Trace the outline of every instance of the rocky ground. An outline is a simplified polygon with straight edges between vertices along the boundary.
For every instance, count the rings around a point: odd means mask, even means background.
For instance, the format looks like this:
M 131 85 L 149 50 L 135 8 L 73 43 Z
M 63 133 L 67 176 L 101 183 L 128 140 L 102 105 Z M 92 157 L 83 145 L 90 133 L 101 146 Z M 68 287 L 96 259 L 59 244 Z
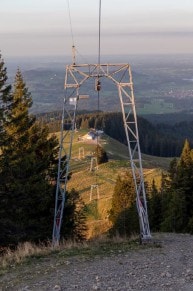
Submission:
M 114 253 L 110 256 L 103 257 L 99 256 L 95 256 L 92 258 L 76 257 L 72 257 L 58 261 L 55 259 L 47 257 L 42 262 L 18 267 L 14 270 L 5 274 L 0 277 L 0 290 L 21 290 L 25 291 L 34 290 L 67 290 L 71 291 L 76 290 L 88 291 L 95 290 L 109 290 L 113 291 L 117 290 L 124 291 L 134 290 L 153 291 L 172 290 L 193 291 L 193 236 L 181 234 L 157 234 L 154 238 L 160 241 L 161 247 L 153 247 L 141 248 L 122 253 Z

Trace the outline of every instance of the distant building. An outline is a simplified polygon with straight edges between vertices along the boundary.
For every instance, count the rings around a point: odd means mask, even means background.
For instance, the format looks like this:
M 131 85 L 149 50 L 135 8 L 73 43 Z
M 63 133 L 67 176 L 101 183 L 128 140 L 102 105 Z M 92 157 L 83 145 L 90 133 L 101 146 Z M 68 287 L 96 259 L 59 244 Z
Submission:
M 90 140 L 94 140 L 99 136 L 101 136 L 104 132 L 105 131 L 92 129 L 84 136 L 85 139 Z
M 94 140 L 97 136 L 96 132 L 92 131 L 90 131 L 89 133 L 88 131 L 87 138 L 87 139 L 91 139 Z

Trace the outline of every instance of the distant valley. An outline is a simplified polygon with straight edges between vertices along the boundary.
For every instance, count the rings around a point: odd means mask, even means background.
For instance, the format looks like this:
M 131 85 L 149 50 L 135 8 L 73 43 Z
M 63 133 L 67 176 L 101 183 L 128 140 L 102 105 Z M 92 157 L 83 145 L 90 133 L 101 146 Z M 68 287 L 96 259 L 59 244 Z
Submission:
M 136 104 L 138 114 L 161 114 L 177 112 L 193 109 L 193 64 L 191 55 L 181 56 L 133 56 L 121 59 L 121 63 L 131 63 L 133 75 L 134 89 Z M 17 62 L 22 62 L 18 65 L 21 69 L 30 92 L 32 93 L 33 101 L 33 106 L 32 110 L 34 113 L 49 112 L 61 109 L 63 103 L 64 93 L 64 88 L 65 66 L 68 60 L 61 59 L 51 60 L 49 58 L 42 60 L 10 60 L 8 66 L 8 73 L 10 77 L 10 81 L 13 82 Z M 107 111 L 120 111 L 120 107 L 118 95 L 116 87 L 108 80 L 104 78 L 101 82 L 102 89 L 100 95 L 100 110 Z M 79 102 L 78 109 L 97 110 L 97 97 L 94 88 L 94 80 L 89 79 L 81 89 L 81 94 L 87 94 L 91 97 L 88 100 Z M 110 61 L 114 63 L 120 62 L 120 57 L 113 57 Z

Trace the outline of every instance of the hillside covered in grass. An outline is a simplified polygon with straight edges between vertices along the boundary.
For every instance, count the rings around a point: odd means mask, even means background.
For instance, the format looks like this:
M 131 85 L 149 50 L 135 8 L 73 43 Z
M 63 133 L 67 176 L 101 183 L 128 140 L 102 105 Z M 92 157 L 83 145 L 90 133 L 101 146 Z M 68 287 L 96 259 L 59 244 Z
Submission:
M 93 165 L 94 169 L 91 169 L 92 163 L 91 161 L 97 145 L 97 140 L 87 139 L 88 130 L 80 130 L 75 133 L 72 148 L 72 153 L 70 165 L 70 171 L 73 173 L 67 185 L 67 189 L 70 190 L 74 188 L 78 191 L 85 204 L 85 212 L 87 220 L 88 230 L 87 237 L 90 238 L 100 235 L 108 230 L 111 225 L 108 218 L 111 207 L 112 197 L 116 181 L 118 175 L 130 169 L 130 164 L 128 151 L 127 147 L 116 140 L 111 138 L 105 134 L 102 135 L 98 141 L 99 144 L 103 147 L 107 154 L 109 159 L 107 163 L 101 164 L 96 167 L 95 162 Z M 142 159 L 144 170 L 145 181 L 151 186 L 153 178 L 159 188 L 162 172 L 167 170 L 171 159 L 167 158 L 155 157 L 146 155 L 142 155 Z

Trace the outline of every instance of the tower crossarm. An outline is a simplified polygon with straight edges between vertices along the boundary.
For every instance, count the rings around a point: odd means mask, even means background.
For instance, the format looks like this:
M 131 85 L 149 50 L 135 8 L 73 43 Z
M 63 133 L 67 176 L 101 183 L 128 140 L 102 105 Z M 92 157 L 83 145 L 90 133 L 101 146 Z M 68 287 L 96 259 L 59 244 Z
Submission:
M 75 122 L 77 106 L 79 99 L 79 90 L 89 78 L 100 79 L 104 77 L 109 79 L 116 85 L 121 106 L 122 113 L 128 148 L 128 154 L 135 187 L 137 209 L 139 218 L 140 234 L 142 240 L 151 239 L 149 224 L 147 206 L 146 196 L 143 173 L 141 153 L 140 149 L 138 129 L 134 95 L 131 68 L 129 64 L 73 64 L 66 66 L 66 70 L 64 86 L 66 94 L 64 100 L 61 130 L 60 147 L 56 193 L 55 204 L 55 211 L 53 231 L 53 244 L 59 243 L 61 227 L 63 215 L 66 193 L 66 188 L 68 179 L 73 137 L 75 128 Z M 66 112 L 69 120 L 69 124 L 64 123 L 65 116 L 64 114 L 66 105 L 72 98 L 74 109 Z M 65 130 L 65 125 L 67 126 L 67 130 Z M 63 161 L 63 156 L 66 159 Z

